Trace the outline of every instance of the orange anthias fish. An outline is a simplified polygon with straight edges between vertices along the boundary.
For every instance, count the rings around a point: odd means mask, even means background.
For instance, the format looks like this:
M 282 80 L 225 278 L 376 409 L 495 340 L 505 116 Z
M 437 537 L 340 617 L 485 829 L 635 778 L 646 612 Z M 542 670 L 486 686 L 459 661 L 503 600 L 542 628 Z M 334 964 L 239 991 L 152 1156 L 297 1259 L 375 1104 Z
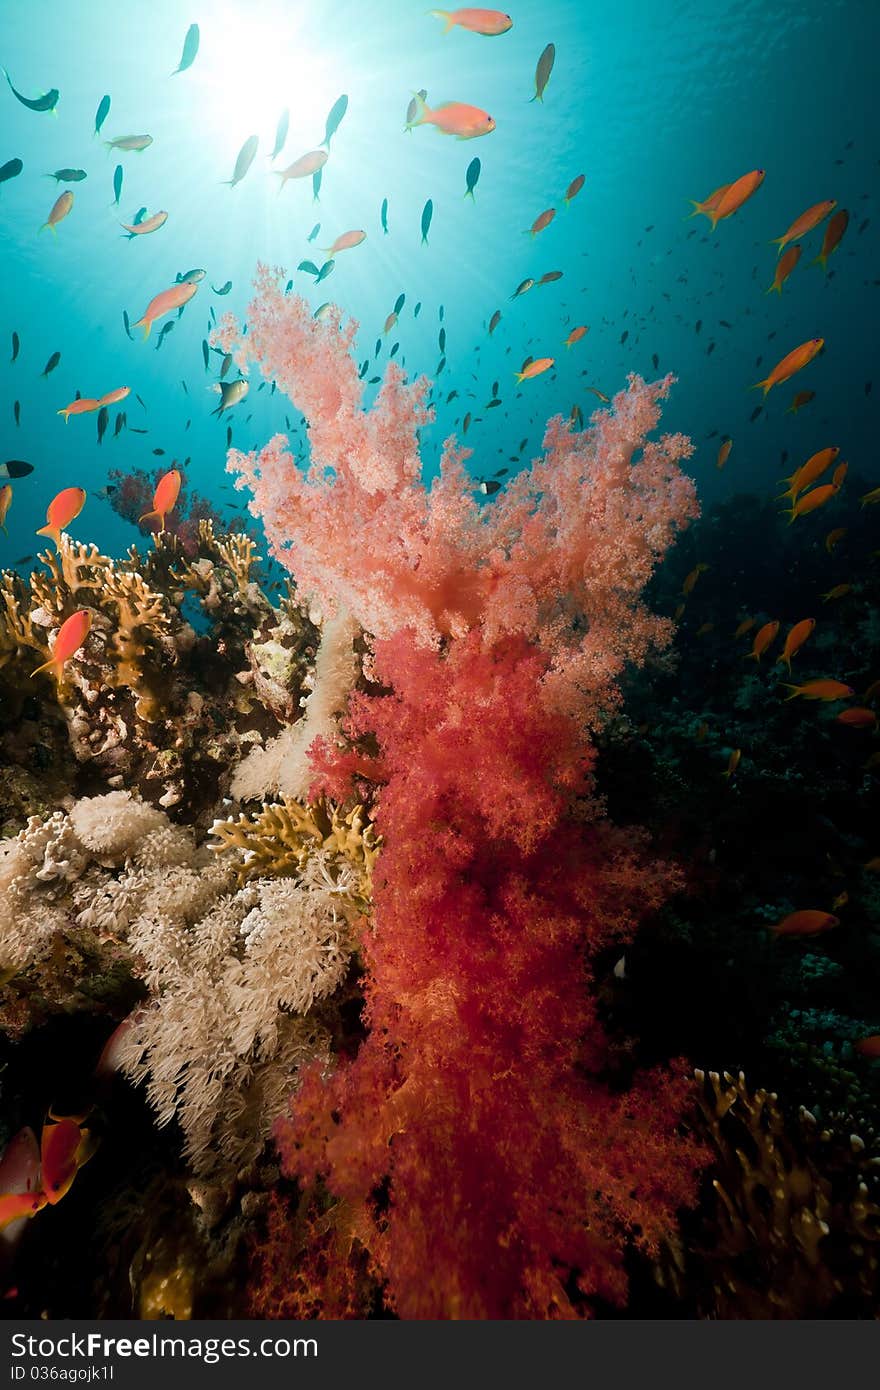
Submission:
M 33 671 L 31 678 L 49 669 L 60 681 L 64 664 L 81 649 L 90 630 L 91 624 L 91 612 L 87 609 L 81 609 L 76 612 L 62 624 L 56 637 L 51 658 Z
M 851 591 L 852 586 L 848 583 L 842 583 L 835 586 L 831 589 L 821 596 L 825 602 L 836 600 L 843 597 Z
M 763 388 L 764 396 L 775 386 L 783 383 L 811 362 L 824 346 L 824 338 L 815 338 L 800 345 L 785 356 L 773 369 L 768 377 L 756 383 L 752 389 Z
M 524 367 L 522 371 L 515 373 L 518 384 L 525 379 L 533 379 L 553 367 L 555 359 L 548 357 L 534 360 Z
M 840 209 L 833 214 L 826 227 L 821 251 L 812 264 L 822 264 L 823 271 L 827 271 L 827 261 L 839 245 L 846 231 L 849 220 L 848 210 Z
M 865 506 L 874 505 L 880 502 L 880 487 L 877 487 L 860 497 L 860 507 L 862 510 Z
M 811 635 L 815 627 L 815 619 L 810 618 L 801 621 L 792 626 L 786 636 L 783 651 L 777 659 L 777 663 L 785 663 L 790 674 L 791 668 L 791 659 Z
M 815 935 L 831 929 L 840 924 L 840 919 L 830 912 L 819 910 L 802 910 L 790 914 L 779 922 L 773 925 L 771 929 L 775 935 Z
M 719 187 L 706 199 L 702 201 L 692 200 L 693 212 L 687 216 L 704 215 L 711 219 L 721 199 L 731 186 L 730 183 Z
M 55 233 L 56 225 L 70 213 L 74 202 L 74 195 L 72 191 L 66 189 L 55 201 L 47 219 L 40 229 L 41 231 L 48 227 Z
M 829 532 L 825 539 L 824 545 L 827 552 L 831 554 L 836 546 L 843 538 L 847 532 L 847 528 L 839 527 Z
M 718 199 L 717 203 L 707 214 L 714 230 L 718 222 L 731 216 L 738 211 L 749 198 L 757 191 L 764 179 L 764 170 L 757 169 L 742 176 L 727 187 Z
M 772 240 L 771 244 L 778 245 L 780 254 L 789 242 L 793 242 L 806 235 L 818 225 L 836 206 L 836 200 L 825 200 L 809 208 L 796 219 L 782 237 Z
M 7 1145 L 0 1160 L 0 1232 L 16 1221 L 33 1216 L 47 1204 L 47 1199 L 40 1187 L 40 1153 L 36 1137 L 31 1127 L 25 1127 L 14 1135 Z
M 11 484 L 7 483 L 0 490 L 0 528 L 8 535 L 6 524 L 6 518 L 13 499 L 13 490 Z
M 815 482 L 838 457 L 840 451 L 838 446 L 830 446 L 815 453 L 789 476 L 782 480 L 789 484 L 787 491 L 779 496 L 794 500 L 798 494 Z
M 283 171 L 275 171 L 281 181 L 279 193 L 288 180 L 310 177 L 323 168 L 329 158 L 327 150 L 314 150 L 302 155 Z
M 116 404 L 127 398 L 132 388 L 124 386 L 115 389 L 100 398 L 98 404 L 102 407 L 108 407 Z
M 839 484 L 830 483 L 814 488 L 800 496 L 794 503 L 791 510 L 788 524 L 791 525 L 799 517 L 810 513 L 827 504 L 839 491 Z
M 774 620 L 763 625 L 755 635 L 751 652 L 746 655 L 760 662 L 761 657 L 766 651 L 775 639 L 778 633 L 780 625 L 779 621 Z
M 699 563 L 688 574 L 683 581 L 682 592 L 685 596 L 689 596 L 692 592 L 700 575 L 710 568 L 707 563 Z
M 854 728 L 867 729 L 874 729 L 877 725 L 877 716 L 874 711 L 863 707 L 852 707 L 840 712 L 835 721 Z
M 86 491 L 80 487 L 69 487 L 58 493 L 49 504 L 46 515 L 46 525 L 36 531 L 36 535 L 46 535 L 54 541 L 56 548 L 60 546 L 60 534 L 82 511 L 86 498 Z
M 149 519 L 158 519 L 160 524 L 159 531 L 165 531 L 165 515 L 174 508 L 179 494 L 181 483 L 181 473 L 177 469 L 172 469 L 161 477 L 155 490 L 153 501 L 153 509 L 139 518 L 138 524 Z
M 769 294 L 774 291 L 781 294 L 783 285 L 794 269 L 800 258 L 802 249 L 799 243 L 789 247 L 777 262 L 774 279 L 771 285 L 765 293 Z
M 754 627 L 756 619 L 753 617 L 745 617 L 738 625 L 733 636 L 737 639 L 743 636 Z
M 78 415 L 84 413 L 90 413 L 100 408 L 101 402 L 95 398 L 85 398 L 81 397 L 76 399 L 63 408 L 55 412 L 59 415 L 63 415 L 67 424 L 70 415 Z
M 79 1170 L 95 1152 L 90 1131 L 81 1127 L 79 1120 L 69 1117 L 59 1117 L 51 1116 L 53 1123 L 47 1122 L 43 1127 L 41 1141 L 42 1188 L 48 1203 L 54 1206 L 67 1194 Z
M 495 131 L 496 124 L 493 118 L 481 108 L 459 102 L 446 102 L 433 109 L 429 107 L 424 99 L 416 93 L 411 104 L 415 108 L 411 119 L 407 119 L 406 128 L 411 129 L 419 125 L 432 124 L 441 133 L 454 136 L 461 140 L 475 138 Z
M 565 341 L 566 348 L 569 348 L 582 339 L 589 330 L 588 326 L 580 325 L 571 330 Z
M 567 189 L 564 198 L 567 207 L 577 195 L 584 185 L 585 179 L 585 174 L 579 174 L 576 178 L 572 180 Z
M 343 250 L 351 249 L 361 244 L 367 238 L 364 230 L 357 229 L 348 231 L 338 236 L 330 247 L 323 249 L 323 253 L 329 257 L 333 257 Z
M 812 401 L 815 397 L 815 391 L 809 390 L 796 393 L 791 406 L 788 409 L 786 413 L 792 413 L 797 414 L 799 410 Z
M 722 442 L 717 455 L 717 467 L 719 470 L 724 467 L 731 451 L 733 441 L 731 437 Z
M 198 283 L 180 282 L 161 292 L 151 300 L 142 317 L 133 326 L 144 326 L 144 338 L 148 337 L 153 323 L 162 316 L 188 303 L 198 290 Z
M 444 33 L 448 33 L 456 25 L 472 33 L 484 36 L 498 36 L 510 30 L 513 22 L 508 14 L 491 9 L 473 8 L 462 8 L 451 12 L 435 9 L 430 11 L 431 16 L 444 21 Z
M 168 212 L 163 210 L 156 213 L 137 224 L 120 224 L 129 235 L 129 239 L 137 236 L 151 233 L 161 228 L 168 219 Z
M 548 226 L 554 220 L 556 213 L 555 208 L 549 208 L 542 212 L 534 221 L 528 232 L 533 238 Z
M 741 749 L 737 748 L 731 751 L 726 769 L 721 775 L 729 780 L 732 779 L 741 760 Z
M 833 679 L 817 679 L 799 686 L 791 685 L 785 686 L 793 692 L 785 700 L 790 700 L 800 696 L 808 700 L 828 702 L 851 697 L 855 693 L 852 687 Z
M 832 475 L 832 485 L 838 489 L 842 486 L 848 471 L 849 466 L 848 462 L 841 462 L 836 467 Z
M 866 1058 L 873 1059 L 880 1057 L 880 1034 L 873 1034 L 860 1039 L 853 1044 L 855 1051 Z

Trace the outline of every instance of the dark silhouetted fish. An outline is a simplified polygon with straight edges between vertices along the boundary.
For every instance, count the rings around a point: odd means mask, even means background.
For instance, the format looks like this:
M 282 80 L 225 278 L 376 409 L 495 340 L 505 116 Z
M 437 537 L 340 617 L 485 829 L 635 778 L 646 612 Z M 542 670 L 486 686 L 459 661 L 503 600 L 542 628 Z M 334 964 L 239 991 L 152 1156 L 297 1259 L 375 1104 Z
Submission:
M 98 106 L 95 117 L 95 126 L 94 135 L 98 135 L 110 110 L 111 104 L 111 99 L 109 95 L 104 95 L 101 100 Z

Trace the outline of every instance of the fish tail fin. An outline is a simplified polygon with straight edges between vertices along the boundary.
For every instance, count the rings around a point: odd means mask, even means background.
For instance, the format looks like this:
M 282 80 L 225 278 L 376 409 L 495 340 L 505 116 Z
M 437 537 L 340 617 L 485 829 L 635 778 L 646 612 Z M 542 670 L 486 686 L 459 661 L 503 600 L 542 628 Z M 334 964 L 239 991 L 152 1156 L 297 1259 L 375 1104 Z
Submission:
M 770 240 L 769 244 L 778 246 L 778 255 L 781 255 L 786 239 L 784 236 L 782 237 Z
M 151 510 L 138 518 L 137 524 L 140 526 L 143 522 L 154 518 L 159 520 L 161 524 L 161 529 L 164 530 L 164 516 L 157 510 Z
M 765 294 L 769 294 L 775 291 L 781 295 L 782 289 L 781 283 L 777 280 L 775 280 L 765 292 Z
M 790 700 L 796 697 L 799 692 L 799 688 L 795 685 L 788 683 L 783 683 L 783 688 L 790 690 L 794 693 L 785 697 L 786 701 Z
M 827 273 L 827 257 L 825 254 L 820 252 L 820 253 L 810 264 L 821 264 L 824 273 Z
M 54 656 L 30 673 L 31 680 L 37 675 L 49 670 L 54 670 L 56 676 L 59 672 L 59 667 Z
M 47 523 L 44 527 L 38 529 L 35 534 L 39 535 L 43 535 L 53 540 L 57 548 L 60 548 L 60 532 L 59 528 Z
M 791 661 L 790 657 L 784 651 L 777 659 L 776 664 L 785 664 L 789 675 L 791 674 Z
M 769 384 L 770 378 L 766 378 L 752 385 L 749 389 L 762 389 L 765 397 L 767 394 L 770 388 Z
M 472 201 L 476 202 L 475 201 L 473 189 L 468 188 L 465 192 L 464 197 L 471 197 Z
M 144 340 L 149 337 L 152 325 L 152 321 L 143 318 L 132 325 L 135 327 L 143 326 L 144 331 L 143 336 Z
M 687 199 L 692 205 L 692 211 L 681 220 L 689 220 L 694 217 L 705 213 L 705 210 L 701 202 L 697 200 Z
M 5 522 L 0 523 L 0 528 L 3 532 L 7 539 L 9 534 Z
M 63 415 L 65 419 L 65 424 L 69 423 L 69 408 L 63 408 L 55 412 L 59 415 Z
M 455 22 L 454 16 L 450 12 L 437 9 L 433 9 L 428 12 L 431 17 L 444 21 L 444 34 L 449 33 Z
M 516 378 L 518 384 L 520 384 L 525 377 L 525 373 L 516 372 L 514 374 Z

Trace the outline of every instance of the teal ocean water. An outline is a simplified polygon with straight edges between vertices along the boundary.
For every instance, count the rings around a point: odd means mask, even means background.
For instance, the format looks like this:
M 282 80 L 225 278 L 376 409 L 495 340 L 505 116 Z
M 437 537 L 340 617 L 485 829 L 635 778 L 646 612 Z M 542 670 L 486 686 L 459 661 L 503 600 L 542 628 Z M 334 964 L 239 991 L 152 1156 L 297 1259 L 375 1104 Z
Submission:
M 0 163 L 20 157 L 24 171 L 0 187 L 3 264 L 0 377 L 1 457 L 27 460 L 35 471 L 16 485 L 4 564 L 34 550 L 31 537 L 56 489 L 78 483 L 91 494 L 75 531 L 118 554 L 136 535 L 97 494 L 111 470 L 155 469 L 185 460 L 189 483 L 222 510 L 240 505 L 224 472 L 227 421 L 239 448 L 256 447 L 285 423 L 286 401 L 257 391 L 220 421 L 212 417 L 221 356 L 201 359 L 211 309 L 244 314 L 256 259 L 283 267 L 314 306 L 333 299 L 360 322 L 358 356 L 378 375 L 395 340 L 407 371 L 436 376 L 437 421 L 424 434 L 426 470 L 468 411 L 475 477 L 534 456 L 548 416 L 598 406 L 587 385 L 612 396 L 631 372 L 679 377 L 663 422 L 691 434 L 699 447 L 692 464 L 703 502 L 775 482 L 782 449 L 797 460 L 834 439 L 860 474 L 872 475 L 871 324 L 876 313 L 878 121 L 870 68 L 880 34 L 880 9 L 868 0 L 621 1 L 611 6 L 522 0 L 509 33 L 490 39 L 443 26 L 418 3 L 209 3 L 187 14 L 168 0 L 121 13 L 111 5 L 37 1 L 4 12 L 1 59 L 18 91 L 30 99 L 59 88 L 55 114 L 27 110 L 3 83 Z M 805 236 L 802 259 L 780 296 L 769 295 L 778 238 L 804 209 L 826 198 L 849 210 L 851 223 L 826 275 L 811 262 L 821 247 L 822 227 Z M 430 103 L 459 99 L 486 109 L 497 123 L 491 135 L 462 142 L 424 127 L 405 134 L 404 117 L 413 92 L 425 88 Z M 123 310 L 134 324 L 152 297 L 191 268 L 206 270 L 196 296 L 165 339 L 125 336 Z M 759 192 L 713 233 L 706 218 L 684 219 L 693 200 L 759 166 L 767 172 Z M 350 99 L 315 201 L 310 178 L 280 185 L 274 173 L 323 140 L 327 113 L 343 92 Z M 55 413 L 78 393 L 94 397 L 130 385 L 126 429 L 98 444 L 94 414 L 65 421 Z M 793 347 L 818 335 L 826 350 L 796 381 L 774 391 L 758 419 L 750 420 L 761 395 L 746 389 Z M 323 284 L 295 268 L 350 228 L 367 232 L 363 244 L 340 254 Z M 160 231 L 128 240 L 119 226 L 143 209 L 169 213 Z M 537 57 L 551 41 L 557 57 L 542 101 L 531 101 Z M 556 358 L 554 370 L 517 388 L 514 373 L 528 356 Z M 189 22 L 200 24 L 200 47 L 193 65 L 174 77 Z M 251 134 L 260 144 L 242 183 L 228 187 L 238 151 Z M 38 230 L 66 186 L 76 201 L 56 232 Z M 107 150 L 103 140 L 149 133 L 153 143 L 141 153 Z M 798 388 L 816 390 L 816 400 L 796 417 L 784 412 Z M 60 167 L 83 168 L 88 178 L 70 186 L 44 177 Z M 476 155 L 482 164 L 474 201 L 464 197 L 466 168 Z M 520 282 L 555 271 L 563 277 L 510 299 Z M 735 442 L 724 473 L 714 468 L 718 442 L 726 434 Z M 284 151 L 270 160 L 282 111 L 290 115 Z M 397 326 L 383 337 L 384 321 L 402 292 L 407 296 Z M 94 134 L 96 108 L 106 92 L 112 104 L 99 137 Z M 534 238 L 523 233 L 549 207 L 557 216 Z M 567 208 L 564 190 L 582 172 L 585 186 Z M 426 200 L 434 207 L 427 245 L 420 240 Z M 568 351 L 563 340 L 579 324 L 590 332 Z M 124 178 L 117 207 L 112 183 L 117 164 Z M 61 362 L 47 378 L 40 374 L 56 350 Z M 487 323 L 498 308 L 503 318 L 490 338 Z M 502 405 L 486 411 L 496 380 Z M 22 346 L 11 363 L 13 330 Z

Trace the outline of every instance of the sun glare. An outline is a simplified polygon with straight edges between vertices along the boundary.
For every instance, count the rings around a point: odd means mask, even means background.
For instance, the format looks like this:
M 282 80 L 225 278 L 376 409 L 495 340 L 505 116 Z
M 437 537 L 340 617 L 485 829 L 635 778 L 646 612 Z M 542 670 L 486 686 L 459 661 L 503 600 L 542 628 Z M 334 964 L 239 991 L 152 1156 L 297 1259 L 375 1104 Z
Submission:
M 229 6 L 219 12 L 205 31 L 198 65 L 192 69 L 199 86 L 201 118 L 212 134 L 229 141 L 233 156 L 247 137 L 257 134 L 263 156 L 272 152 L 279 119 L 284 110 L 289 111 L 289 133 L 285 151 L 292 159 L 321 141 L 326 113 L 344 88 L 335 56 L 311 51 L 307 36 L 307 11 L 297 4 L 256 4 L 247 8 Z

